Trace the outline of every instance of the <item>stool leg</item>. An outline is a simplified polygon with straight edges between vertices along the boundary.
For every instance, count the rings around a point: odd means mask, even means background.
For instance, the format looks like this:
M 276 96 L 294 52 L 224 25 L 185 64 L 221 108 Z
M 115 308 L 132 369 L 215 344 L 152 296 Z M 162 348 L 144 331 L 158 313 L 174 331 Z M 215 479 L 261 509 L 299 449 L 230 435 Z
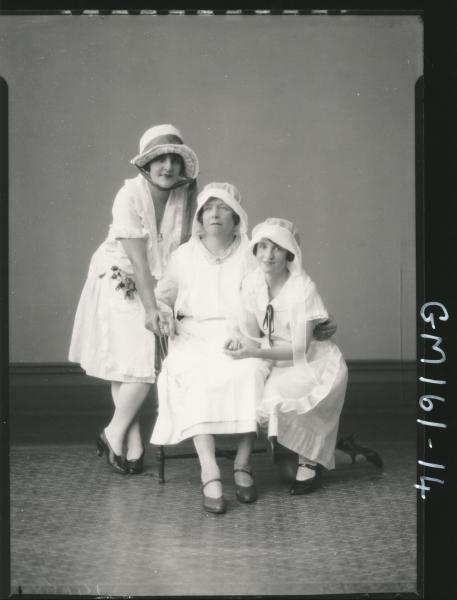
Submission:
M 162 361 L 165 357 L 168 346 L 168 340 L 164 336 L 163 340 L 164 346 L 162 345 L 161 340 L 158 335 L 154 335 L 155 341 L 155 366 L 156 374 L 160 373 Z M 165 459 L 164 447 L 162 445 L 157 448 L 156 454 L 156 458 L 158 465 L 158 473 L 159 483 L 165 483 L 164 475 Z M 157 384 L 155 387 L 157 398 Z
M 163 446 L 159 446 L 159 447 L 156 453 L 156 458 L 158 465 L 158 473 L 159 483 L 165 483 L 164 475 L 165 459 L 165 455 Z

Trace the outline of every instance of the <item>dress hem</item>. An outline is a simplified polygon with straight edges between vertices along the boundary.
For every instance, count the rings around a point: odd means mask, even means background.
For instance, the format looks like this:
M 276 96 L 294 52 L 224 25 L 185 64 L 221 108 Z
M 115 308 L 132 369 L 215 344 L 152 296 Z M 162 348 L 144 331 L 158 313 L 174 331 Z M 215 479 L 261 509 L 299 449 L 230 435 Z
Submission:
M 208 434 L 213 435 L 233 435 L 249 433 L 253 433 L 257 434 L 258 430 L 257 422 L 254 420 L 247 420 L 249 421 L 233 422 L 226 421 L 207 423 L 200 423 L 187 428 L 180 433 L 179 437 L 175 436 L 168 436 L 166 441 L 162 441 L 152 434 L 150 442 L 151 445 L 175 445 L 198 435 Z

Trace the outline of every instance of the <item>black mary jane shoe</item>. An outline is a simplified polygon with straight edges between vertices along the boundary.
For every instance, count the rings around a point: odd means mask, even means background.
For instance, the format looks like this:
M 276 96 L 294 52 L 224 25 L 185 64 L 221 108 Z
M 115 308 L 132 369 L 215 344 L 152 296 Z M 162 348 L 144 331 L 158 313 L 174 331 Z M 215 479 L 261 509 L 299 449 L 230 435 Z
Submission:
M 223 495 L 217 498 L 213 498 L 205 495 L 204 490 L 205 486 L 212 482 L 217 481 L 221 482 L 221 478 L 214 478 L 207 481 L 201 485 L 201 489 L 203 497 L 203 502 L 202 500 L 203 508 L 208 512 L 221 514 L 226 512 L 226 507 L 225 500 Z
M 299 466 L 306 467 L 310 469 L 315 471 L 314 477 L 303 480 L 295 480 L 292 485 L 289 491 L 290 495 L 303 495 L 311 493 L 317 489 L 320 486 L 322 474 L 322 466 L 318 464 L 313 465 L 306 463 L 302 464 L 297 465 Z
M 116 455 L 110 445 L 107 439 L 104 430 L 96 439 L 96 448 L 97 454 L 101 457 L 105 452 L 106 458 L 108 463 L 114 471 L 120 474 L 126 474 L 127 470 L 123 459 L 121 455 Z
M 235 468 L 233 473 L 242 472 L 247 473 L 252 478 L 253 482 L 250 486 L 244 486 L 240 485 L 235 482 L 235 486 L 236 496 L 237 500 L 242 503 L 251 503 L 257 500 L 258 498 L 257 490 L 252 472 L 246 468 Z
M 374 449 L 360 445 L 356 440 L 355 434 L 354 434 L 340 438 L 335 447 L 350 456 L 353 464 L 355 464 L 357 455 L 362 455 L 369 462 L 370 462 L 380 469 L 383 469 L 383 461 L 380 455 Z
M 145 452 L 144 447 L 142 453 L 138 459 L 130 460 L 125 459 L 125 466 L 128 474 L 133 475 L 142 473 L 144 469 L 144 456 Z

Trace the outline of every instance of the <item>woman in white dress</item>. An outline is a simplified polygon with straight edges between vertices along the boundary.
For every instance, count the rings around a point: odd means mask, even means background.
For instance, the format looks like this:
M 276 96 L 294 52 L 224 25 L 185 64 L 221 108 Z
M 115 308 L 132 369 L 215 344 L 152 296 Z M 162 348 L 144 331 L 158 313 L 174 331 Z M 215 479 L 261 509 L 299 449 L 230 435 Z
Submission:
M 181 133 L 171 125 L 160 125 L 148 129 L 141 138 L 139 146 L 140 153 L 130 161 L 140 169 L 137 177 L 127 180 L 116 195 L 112 211 L 112 220 L 107 237 L 92 257 L 88 274 L 77 309 L 68 360 L 80 363 L 87 374 L 110 381 L 114 407 L 112 419 L 97 439 L 97 451 L 99 455 L 105 454 L 112 469 L 121 474 L 136 474 L 143 470 L 144 447 L 141 439 L 138 412 L 156 378 L 154 333 L 168 333 L 167 320 L 158 309 L 154 290 L 172 251 L 189 238 L 192 219 L 195 210 L 196 182 L 199 166 L 197 157 L 193 150 L 184 144 Z
M 253 256 L 247 253 L 247 216 L 240 204 L 241 199 L 238 190 L 229 183 L 210 183 L 204 187 L 197 199 L 197 209 L 191 239 L 173 252 L 165 273 L 156 290 L 159 305 L 174 315 L 176 334 L 170 336 L 167 355 L 158 379 L 159 412 L 150 443 L 159 445 L 174 444 L 192 437 L 200 461 L 203 501 L 204 508 L 209 512 L 222 513 L 226 510 L 219 468 L 216 461 L 214 434 L 237 434 L 239 439 L 234 464 L 234 477 L 237 497 L 240 502 L 254 502 L 257 494 L 250 467 L 251 450 L 257 432 L 256 411 L 269 370 L 269 361 L 253 358 L 236 362 L 224 354 L 224 343 L 234 335 L 240 308 L 240 288 L 242 279 L 252 268 Z
M 244 338 L 236 338 L 239 348 L 233 349 L 227 344 L 226 354 L 234 359 L 258 358 L 274 360 L 274 365 L 265 386 L 262 398 L 257 407 L 257 418 L 269 437 L 298 455 L 298 469 L 290 493 L 295 495 L 311 493 L 318 486 L 322 468 L 331 469 L 335 466 L 335 447 L 340 414 L 343 406 L 347 382 L 347 367 L 340 351 L 332 340 L 316 341 L 311 334 L 316 324 L 327 320 L 328 314 L 314 283 L 302 268 L 298 236 L 292 223 L 284 219 L 271 218 L 255 227 L 249 247 L 258 260 L 258 268 L 246 277 L 242 285 L 242 293 L 244 313 L 240 328 Z

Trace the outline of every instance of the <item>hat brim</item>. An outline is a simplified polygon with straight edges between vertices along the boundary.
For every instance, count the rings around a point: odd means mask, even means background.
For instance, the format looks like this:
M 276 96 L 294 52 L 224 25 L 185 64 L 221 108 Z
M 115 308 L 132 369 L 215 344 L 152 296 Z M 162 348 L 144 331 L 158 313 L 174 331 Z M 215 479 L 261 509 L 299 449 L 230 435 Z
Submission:
M 289 264 L 289 269 L 295 272 L 301 270 L 301 252 L 298 244 L 292 233 L 285 228 L 278 225 L 274 225 L 265 223 L 261 223 L 253 228 L 251 240 L 248 245 L 248 251 L 253 252 L 254 250 L 254 246 L 263 239 L 268 239 L 276 244 L 292 253 L 294 255 L 294 259 Z
M 134 157 L 130 162 L 140 168 L 142 168 L 151 161 L 160 156 L 166 154 L 177 154 L 183 158 L 185 169 L 185 175 L 193 180 L 197 177 L 199 170 L 199 164 L 197 156 L 193 150 L 184 144 L 161 144 L 163 145 L 158 145 L 145 152 Z

